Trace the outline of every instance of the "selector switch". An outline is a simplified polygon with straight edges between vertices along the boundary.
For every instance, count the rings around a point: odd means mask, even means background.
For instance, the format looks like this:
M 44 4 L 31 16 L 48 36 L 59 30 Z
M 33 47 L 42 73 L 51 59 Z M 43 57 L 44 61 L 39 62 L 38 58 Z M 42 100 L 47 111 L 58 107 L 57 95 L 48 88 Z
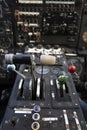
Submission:
M 40 128 L 40 124 L 37 122 L 33 122 L 31 126 L 32 129 L 34 130 L 38 130 Z
M 40 112 L 41 109 L 39 105 L 35 105 L 34 108 L 35 113 L 36 112 Z
M 36 113 L 35 112 L 32 116 L 32 119 L 36 121 L 40 119 L 40 114 Z

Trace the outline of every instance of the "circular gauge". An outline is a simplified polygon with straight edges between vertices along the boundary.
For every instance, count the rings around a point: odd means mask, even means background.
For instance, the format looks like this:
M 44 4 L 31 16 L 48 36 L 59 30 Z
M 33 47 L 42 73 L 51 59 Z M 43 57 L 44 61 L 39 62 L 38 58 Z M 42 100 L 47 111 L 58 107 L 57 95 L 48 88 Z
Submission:
M 52 69 L 51 70 L 53 74 L 55 74 L 59 75 L 61 73 L 62 69 L 58 67 L 52 67 Z
M 1 37 L 0 40 L 0 48 L 7 49 L 11 47 L 11 41 L 10 43 L 11 39 Z M 9 42 L 9 40 L 10 40 L 10 41 Z
M 87 43 L 87 32 L 84 32 L 82 36 L 83 41 L 86 43 Z
M 70 59 L 68 59 L 68 65 L 75 65 L 76 67 L 76 72 L 79 76 L 82 72 L 82 64 L 80 60 L 81 59 L 75 58 L 76 59 L 72 58 Z
M 41 67 L 43 66 L 40 66 L 36 68 L 36 72 L 39 74 L 43 74 L 41 73 L 46 74 L 49 72 L 49 68 L 45 66 Z M 42 69 L 43 69 L 43 70 L 42 71 Z

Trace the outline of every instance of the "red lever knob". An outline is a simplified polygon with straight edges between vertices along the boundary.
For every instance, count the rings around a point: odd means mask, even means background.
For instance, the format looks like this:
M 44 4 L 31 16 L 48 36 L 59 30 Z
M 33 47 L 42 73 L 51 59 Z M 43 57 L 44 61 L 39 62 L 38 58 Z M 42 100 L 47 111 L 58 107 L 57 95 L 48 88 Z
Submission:
M 76 67 L 74 65 L 70 65 L 68 68 L 68 71 L 71 73 L 75 73 L 76 71 Z

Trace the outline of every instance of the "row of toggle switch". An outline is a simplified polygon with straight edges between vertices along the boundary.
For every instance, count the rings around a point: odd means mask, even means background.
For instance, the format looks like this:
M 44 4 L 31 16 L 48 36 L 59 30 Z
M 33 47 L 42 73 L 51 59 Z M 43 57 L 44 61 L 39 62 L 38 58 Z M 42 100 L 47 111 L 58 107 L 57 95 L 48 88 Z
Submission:
M 63 54 L 63 52 L 61 48 L 56 48 L 58 49 L 54 48 L 56 49 L 52 48 L 47 48 L 47 49 L 43 47 L 42 48 L 34 47 L 33 48 L 29 48 L 25 50 L 26 53 L 30 52 L 28 53 L 34 53 L 41 54 L 39 53 L 44 54 Z

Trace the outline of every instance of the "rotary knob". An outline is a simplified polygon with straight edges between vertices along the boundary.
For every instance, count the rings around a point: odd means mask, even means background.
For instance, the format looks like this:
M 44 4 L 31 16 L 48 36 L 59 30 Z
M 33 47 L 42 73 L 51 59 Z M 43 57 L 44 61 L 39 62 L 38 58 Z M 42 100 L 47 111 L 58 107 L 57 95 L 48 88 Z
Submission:
M 32 130 L 38 130 L 40 128 L 40 124 L 37 122 L 33 122 L 31 126 Z

